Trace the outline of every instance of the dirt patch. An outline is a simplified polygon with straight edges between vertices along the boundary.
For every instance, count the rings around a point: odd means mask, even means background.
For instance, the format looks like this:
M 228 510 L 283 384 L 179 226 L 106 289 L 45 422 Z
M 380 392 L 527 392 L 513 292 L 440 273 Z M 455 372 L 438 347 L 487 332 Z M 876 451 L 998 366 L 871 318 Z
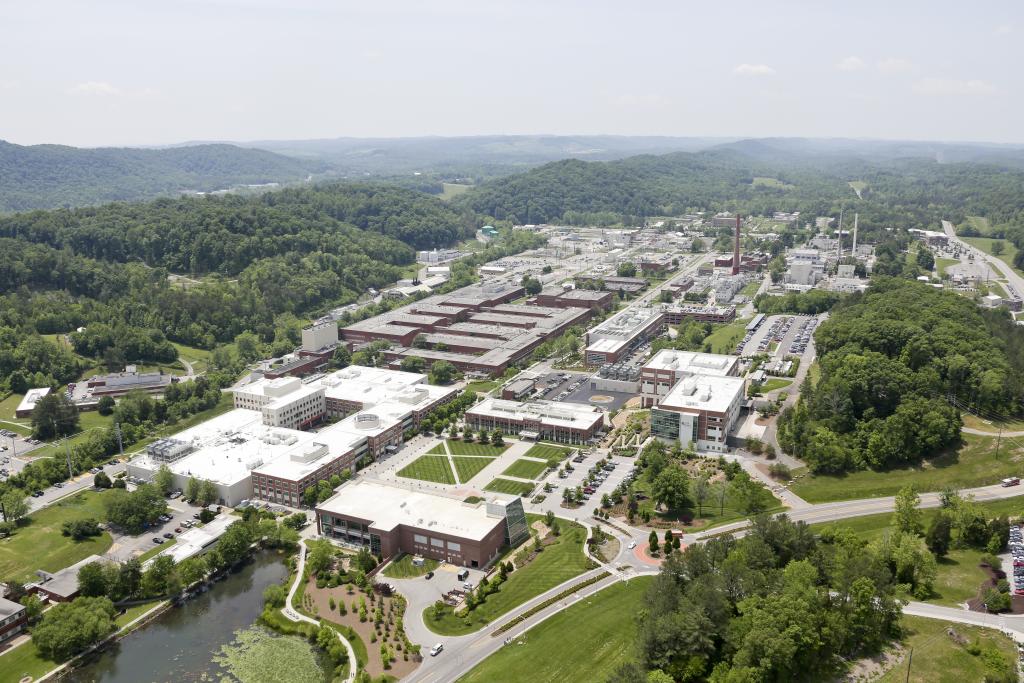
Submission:
M 307 583 L 302 606 L 307 612 L 353 629 L 366 646 L 368 657 L 365 669 L 374 678 L 386 674 L 401 679 L 415 670 L 419 665 L 414 655 L 406 651 L 402 636 L 396 625 L 404 610 L 404 601 L 363 592 L 356 587 L 351 595 L 344 585 L 333 588 L 317 588 L 314 578 Z M 395 657 L 389 669 L 385 669 L 381 652 L 381 644 L 387 644 Z M 359 606 L 365 602 L 367 617 L 366 622 L 361 622 L 359 616 Z M 379 606 L 383 618 L 380 626 L 375 626 L 375 612 Z M 337 606 L 332 610 L 330 606 L 331 597 Z M 342 603 L 345 607 L 345 614 L 340 613 Z
M 614 537 L 609 537 L 604 543 L 599 546 L 592 546 L 594 554 L 601 558 L 606 563 L 613 561 L 617 556 L 620 551 L 621 545 L 620 541 Z
M 531 528 L 538 533 L 538 534 L 542 539 L 546 538 L 550 531 L 546 524 L 542 521 L 538 520 L 531 524 Z
M 835 683 L 864 683 L 878 680 L 887 672 L 904 660 L 907 651 L 902 644 L 898 644 L 872 657 L 866 657 L 855 661 L 844 675 L 837 679 Z

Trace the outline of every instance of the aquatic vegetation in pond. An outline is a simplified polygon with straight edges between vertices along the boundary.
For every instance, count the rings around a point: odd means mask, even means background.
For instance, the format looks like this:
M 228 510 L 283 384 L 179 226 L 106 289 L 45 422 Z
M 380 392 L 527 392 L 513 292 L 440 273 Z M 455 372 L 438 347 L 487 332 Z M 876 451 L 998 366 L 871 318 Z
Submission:
M 225 674 L 221 681 L 237 681 L 241 683 L 326 683 L 327 677 L 318 654 L 312 645 L 299 637 L 277 635 L 258 626 L 235 632 L 235 639 L 229 644 L 221 646 L 220 654 L 214 657 L 214 661 L 221 666 Z

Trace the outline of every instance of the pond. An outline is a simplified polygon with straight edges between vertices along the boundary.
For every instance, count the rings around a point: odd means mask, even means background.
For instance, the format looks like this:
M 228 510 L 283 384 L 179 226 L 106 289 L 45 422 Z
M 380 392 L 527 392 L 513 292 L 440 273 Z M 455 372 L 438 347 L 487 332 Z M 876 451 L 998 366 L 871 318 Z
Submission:
M 226 671 L 214 659 L 229 662 L 252 661 L 254 652 L 240 657 L 237 646 L 230 657 L 223 657 L 221 649 L 241 637 L 246 648 L 264 648 L 270 641 L 264 632 L 255 637 L 252 628 L 262 610 L 262 593 L 267 586 L 284 581 L 289 572 L 279 557 L 271 553 L 260 553 L 238 570 L 213 585 L 207 592 L 163 613 L 144 627 L 135 631 L 93 658 L 86 664 L 61 679 L 77 683 L 119 683 L 207 681 L 235 680 L 237 675 L 246 683 L 256 680 L 245 673 L 252 668 L 243 666 L 238 670 Z M 279 639 L 300 650 L 307 645 L 303 639 L 283 637 Z M 286 643 L 276 642 L 270 649 L 278 648 Z M 310 654 L 314 667 L 320 662 Z

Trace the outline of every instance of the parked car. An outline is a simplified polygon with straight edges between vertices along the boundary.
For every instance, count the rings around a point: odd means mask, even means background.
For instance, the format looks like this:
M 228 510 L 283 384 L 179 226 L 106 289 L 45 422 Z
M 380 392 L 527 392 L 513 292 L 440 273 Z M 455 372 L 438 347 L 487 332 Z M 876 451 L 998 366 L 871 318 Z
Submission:
M 153 537 L 151 541 L 155 544 L 161 544 L 165 542 L 163 538 L 157 537 Z
M 428 571 L 425 575 L 425 579 L 428 580 L 432 579 L 434 575 L 434 571 Z
M 442 652 L 443 648 L 443 644 L 437 643 L 431 648 L 430 653 L 431 656 L 436 656 Z

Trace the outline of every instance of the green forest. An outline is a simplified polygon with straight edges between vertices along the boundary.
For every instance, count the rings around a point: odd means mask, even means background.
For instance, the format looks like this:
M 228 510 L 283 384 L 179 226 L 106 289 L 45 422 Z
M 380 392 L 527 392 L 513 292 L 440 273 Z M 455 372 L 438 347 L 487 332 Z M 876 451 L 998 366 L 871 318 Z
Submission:
M 237 185 L 303 181 L 311 174 L 324 172 L 326 164 L 292 158 L 257 149 L 249 149 L 227 144 L 213 144 L 163 149 L 110 148 L 85 149 L 56 145 L 22 146 L 0 141 L 0 212 L 78 206 L 114 201 L 137 200 L 189 192 L 223 190 Z
M 849 295 L 835 305 L 828 320 L 815 333 L 821 373 L 816 386 L 805 381 L 798 404 L 779 415 L 779 444 L 788 452 L 807 461 L 813 471 L 833 473 L 866 468 L 885 469 L 918 461 L 958 442 L 961 419 L 949 398 L 975 409 L 1003 415 L 1016 414 L 1024 396 L 1024 355 L 1018 329 L 1005 311 L 981 311 L 973 301 L 908 280 L 876 276 L 866 294 Z

